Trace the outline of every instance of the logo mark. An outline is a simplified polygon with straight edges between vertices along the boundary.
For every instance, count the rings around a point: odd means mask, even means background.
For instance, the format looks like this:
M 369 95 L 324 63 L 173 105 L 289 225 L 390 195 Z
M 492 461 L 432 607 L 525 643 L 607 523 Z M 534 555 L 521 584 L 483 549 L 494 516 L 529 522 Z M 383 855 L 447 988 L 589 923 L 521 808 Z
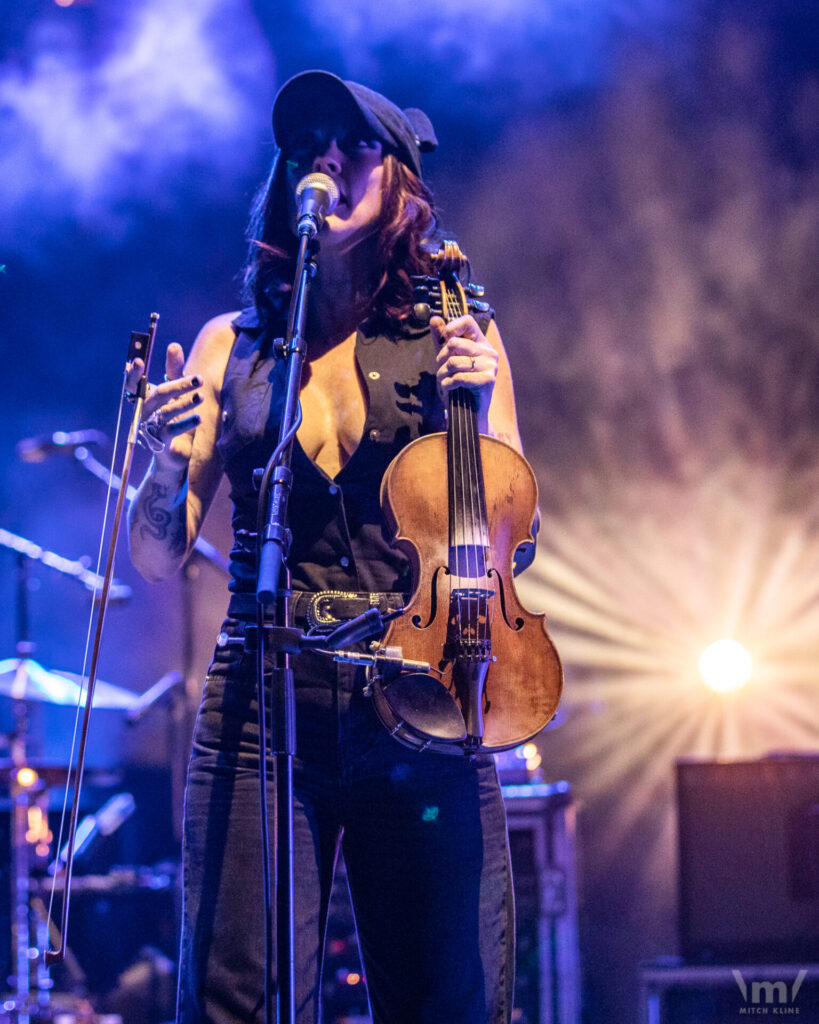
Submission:
M 742 995 L 744 1002 L 757 1006 L 763 1004 L 767 1006 L 775 1003 L 780 1006 L 794 1003 L 807 973 L 807 969 L 801 969 L 794 980 L 789 999 L 787 982 L 783 981 L 752 981 L 749 987 L 740 971 L 735 968 L 732 973 Z

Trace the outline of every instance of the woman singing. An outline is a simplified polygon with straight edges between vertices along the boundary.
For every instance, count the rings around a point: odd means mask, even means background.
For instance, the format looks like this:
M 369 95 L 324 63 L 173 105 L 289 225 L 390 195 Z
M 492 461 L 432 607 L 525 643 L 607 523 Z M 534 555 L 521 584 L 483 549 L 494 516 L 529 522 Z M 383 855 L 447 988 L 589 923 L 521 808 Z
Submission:
M 385 611 L 401 606 L 412 587 L 408 562 L 384 537 L 378 493 L 384 470 L 400 449 L 419 436 L 444 429 L 446 394 L 464 385 L 477 396 L 480 428 L 520 449 L 509 366 L 492 317 L 414 323 L 410 275 L 430 273 L 429 248 L 437 227 L 433 200 L 421 177 L 421 154 L 436 147 L 432 126 L 420 110 L 403 111 L 372 90 L 318 71 L 300 74 L 281 87 L 272 112 L 278 155 L 253 210 L 246 280 L 248 308 L 216 317 L 203 327 L 185 365 L 180 345 L 168 346 L 165 382 L 150 389 L 143 411 L 158 450 L 129 512 L 132 560 L 146 579 L 162 580 L 178 570 L 190 551 L 223 473 L 232 487 L 234 541 L 225 635 L 239 641 L 256 618 L 256 505 L 252 471 L 264 466 L 277 442 L 286 368 L 271 342 L 284 334 L 297 245 L 294 187 L 308 172 L 326 173 L 339 188 L 339 203 L 321 227 L 306 319 L 307 359 L 300 392 L 302 414 L 292 458 L 290 567 L 295 625 L 308 630 L 320 613 L 340 622 L 374 605 Z M 319 1020 L 319 983 L 331 882 L 339 845 L 343 849 L 373 1020 L 378 1024 L 501 1024 L 511 1017 L 513 973 L 512 893 L 504 807 L 491 754 L 463 757 L 408 749 L 387 733 L 363 692 L 362 669 L 304 653 L 293 658 L 296 694 L 295 821 L 296 1006 L 299 1024 Z M 195 731 L 186 795 L 184 834 L 184 903 L 178 1018 L 183 1024 L 243 1024 L 263 1020 L 264 916 L 258 799 L 258 742 L 254 653 L 233 642 L 217 648 L 207 676 Z

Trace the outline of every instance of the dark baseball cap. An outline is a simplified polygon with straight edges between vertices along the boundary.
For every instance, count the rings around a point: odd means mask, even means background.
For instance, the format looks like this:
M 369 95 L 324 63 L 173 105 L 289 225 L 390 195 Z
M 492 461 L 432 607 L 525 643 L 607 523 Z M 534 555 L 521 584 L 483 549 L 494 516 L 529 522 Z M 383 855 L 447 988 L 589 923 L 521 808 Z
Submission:
M 289 139 L 319 118 L 341 118 L 344 123 L 361 130 L 363 138 L 377 139 L 395 153 L 396 157 L 420 177 L 421 173 L 421 153 L 432 152 L 438 145 L 432 124 L 424 112 L 415 108 L 402 110 L 381 94 L 362 85 L 343 80 L 330 72 L 315 70 L 300 73 L 285 82 L 275 98 L 272 115 L 274 137 L 279 148 L 287 152 Z

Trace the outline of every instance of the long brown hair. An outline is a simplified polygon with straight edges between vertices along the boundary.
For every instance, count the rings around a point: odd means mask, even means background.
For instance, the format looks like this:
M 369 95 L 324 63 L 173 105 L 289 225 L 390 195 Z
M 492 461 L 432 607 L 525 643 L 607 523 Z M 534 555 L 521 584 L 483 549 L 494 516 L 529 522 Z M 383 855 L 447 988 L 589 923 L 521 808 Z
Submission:
M 413 303 L 411 276 L 430 273 L 429 251 L 438 239 L 437 220 L 433 198 L 423 181 L 389 152 L 383 160 L 382 203 L 377 228 L 377 263 L 371 293 L 361 316 L 374 330 L 399 331 L 411 314 Z M 280 152 L 265 185 L 260 190 L 253 204 L 248 232 L 250 247 L 244 274 L 244 298 L 255 304 L 264 325 L 286 312 L 294 272 L 297 242 L 289 228 L 285 187 L 284 161 Z

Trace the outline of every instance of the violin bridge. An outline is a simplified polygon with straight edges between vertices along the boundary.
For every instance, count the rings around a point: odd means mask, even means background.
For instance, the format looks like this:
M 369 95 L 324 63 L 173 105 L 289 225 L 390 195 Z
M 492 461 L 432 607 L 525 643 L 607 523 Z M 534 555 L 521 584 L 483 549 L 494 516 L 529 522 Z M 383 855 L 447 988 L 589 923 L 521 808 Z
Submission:
M 488 662 L 491 658 L 491 627 L 493 607 L 495 594 L 494 590 L 477 586 L 453 588 L 450 593 L 449 613 L 445 654 L 451 661 L 473 663 Z

